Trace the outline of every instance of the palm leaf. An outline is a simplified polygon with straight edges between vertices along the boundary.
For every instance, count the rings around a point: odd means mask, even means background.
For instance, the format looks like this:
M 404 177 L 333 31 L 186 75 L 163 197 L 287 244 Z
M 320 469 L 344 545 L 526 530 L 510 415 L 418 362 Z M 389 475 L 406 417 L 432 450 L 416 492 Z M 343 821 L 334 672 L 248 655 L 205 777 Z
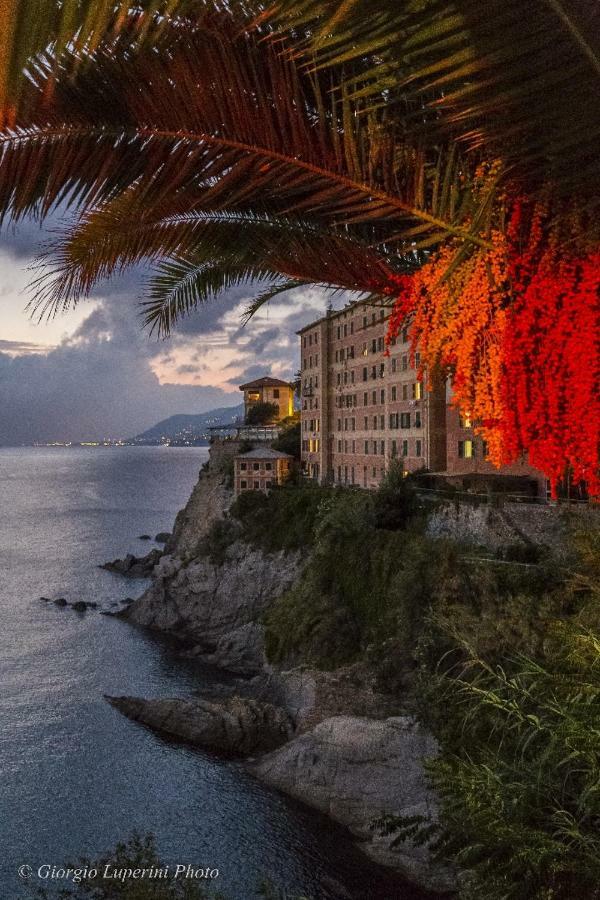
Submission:
M 411 128 L 421 131 L 425 122 L 434 136 L 456 137 L 471 148 L 483 148 L 486 154 L 500 156 L 529 178 L 556 179 L 570 188 L 593 194 L 600 166 L 596 149 L 600 132 L 600 6 L 577 0 L 457 0 L 409 0 L 400 4 L 383 0 L 361 0 L 341 5 L 335 0 L 280 0 L 274 10 L 276 24 L 289 28 L 316 56 L 318 66 L 349 66 L 350 85 L 356 97 L 371 97 L 373 102 L 395 100 Z
M 332 102 L 332 74 L 311 73 L 258 31 L 240 29 L 238 18 L 225 13 L 197 19 L 192 30 L 174 27 L 160 49 L 142 46 L 132 53 L 129 39 L 110 40 L 91 53 L 69 48 L 60 55 L 42 54 L 31 71 L 24 110 L 15 126 L 0 133 L 0 214 L 17 217 L 29 214 L 44 216 L 58 203 L 77 210 L 80 218 L 70 234 L 55 247 L 49 277 L 38 281 L 37 308 L 51 313 L 86 294 L 97 280 L 141 259 L 193 258 L 204 268 L 217 260 L 237 271 L 278 272 L 286 277 L 358 290 L 380 290 L 389 267 L 402 267 L 408 257 L 450 235 L 469 245 L 486 245 L 464 161 L 456 151 L 407 145 L 399 124 L 380 109 L 359 114 L 348 97 Z M 239 253 L 226 249 L 241 240 Z M 52 103 L 47 100 L 47 85 L 52 85 Z

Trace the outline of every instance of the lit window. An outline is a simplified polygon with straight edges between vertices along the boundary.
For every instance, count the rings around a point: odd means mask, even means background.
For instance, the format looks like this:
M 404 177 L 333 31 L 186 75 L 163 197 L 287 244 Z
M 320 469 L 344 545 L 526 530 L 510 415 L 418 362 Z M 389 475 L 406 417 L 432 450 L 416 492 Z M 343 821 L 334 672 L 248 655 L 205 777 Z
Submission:
M 466 440 L 458 442 L 458 454 L 459 458 L 469 459 L 473 457 L 473 442 L 470 440 Z

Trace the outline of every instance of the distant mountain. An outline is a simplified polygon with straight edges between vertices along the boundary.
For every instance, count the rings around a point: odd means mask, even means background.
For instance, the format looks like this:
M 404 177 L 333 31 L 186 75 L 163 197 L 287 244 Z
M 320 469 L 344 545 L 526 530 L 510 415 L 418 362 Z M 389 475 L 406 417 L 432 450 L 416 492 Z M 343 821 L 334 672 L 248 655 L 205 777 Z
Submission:
M 244 411 L 244 404 L 233 407 L 220 408 L 196 415 L 178 414 L 161 421 L 149 429 L 131 439 L 130 443 L 143 444 L 175 443 L 194 444 L 203 444 L 208 443 L 210 433 L 208 429 L 213 426 L 226 425 L 239 421 L 243 421 Z

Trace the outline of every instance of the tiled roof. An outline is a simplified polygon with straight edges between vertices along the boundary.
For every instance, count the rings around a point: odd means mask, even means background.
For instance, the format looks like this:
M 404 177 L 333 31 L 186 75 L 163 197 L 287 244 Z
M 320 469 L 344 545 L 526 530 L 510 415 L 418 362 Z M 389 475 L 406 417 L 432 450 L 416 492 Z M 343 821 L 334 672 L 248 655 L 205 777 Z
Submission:
M 293 386 L 288 382 L 268 376 L 266 376 L 241 385 L 240 386 L 239 390 L 242 390 L 264 386 L 279 387 L 285 387 L 289 388 Z
M 274 459 L 293 458 L 290 454 L 272 449 L 272 448 L 267 447 L 265 448 L 257 448 L 242 454 L 240 454 L 235 458 Z

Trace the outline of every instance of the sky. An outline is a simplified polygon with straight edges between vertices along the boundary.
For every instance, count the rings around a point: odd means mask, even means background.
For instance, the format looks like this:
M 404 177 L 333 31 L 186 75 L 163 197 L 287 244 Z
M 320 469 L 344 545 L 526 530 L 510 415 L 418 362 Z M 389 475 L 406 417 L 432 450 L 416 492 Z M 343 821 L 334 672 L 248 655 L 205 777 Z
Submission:
M 316 288 L 299 289 L 281 296 L 244 326 L 240 318 L 252 294 L 251 288 L 236 288 L 181 322 L 169 339 L 158 340 L 142 328 L 139 305 L 148 271 L 140 267 L 97 287 L 90 299 L 48 322 L 33 322 L 25 308 L 31 293 L 27 287 L 34 274 L 31 267 L 49 235 L 36 224 L 27 221 L 16 229 L 4 226 L 0 234 L 0 445 L 67 440 L 73 441 L 131 437 L 172 414 L 198 413 L 222 406 L 234 406 L 241 402 L 238 384 L 265 374 L 291 379 L 299 367 L 299 339 L 295 332 L 323 313 L 328 297 Z

